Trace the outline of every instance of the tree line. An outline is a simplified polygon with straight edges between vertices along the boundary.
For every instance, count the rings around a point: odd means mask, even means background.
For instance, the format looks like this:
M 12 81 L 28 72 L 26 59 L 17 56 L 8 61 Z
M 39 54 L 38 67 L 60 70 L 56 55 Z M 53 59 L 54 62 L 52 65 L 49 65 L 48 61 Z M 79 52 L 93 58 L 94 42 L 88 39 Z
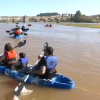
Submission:
M 65 14 L 60 15 L 60 14 L 56 12 L 50 13 L 41 13 L 36 16 L 40 16 L 40 18 L 41 16 L 40 21 L 42 21 L 46 22 L 46 20 L 41 17 L 44 16 L 48 16 L 48 21 L 52 22 L 55 21 L 59 23 L 60 22 L 81 22 L 94 23 L 99 23 L 100 21 L 100 15 L 99 14 L 97 15 L 87 16 L 82 14 L 81 11 L 78 10 L 78 12 L 77 10 L 75 14 L 63 15 Z M 31 22 L 35 22 L 33 21 L 37 22 L 38 20 L 33 17 L 32 16 L 29 20 Z M 60 20 L 56 17 L 54 21 L 51 17 L 52 16 L 56 16 L 59 15 L 61 16 Z M 0 20 L 0 22 L 12 22 L 10 21 L 14 22 L 16 21 L 10 20 L 12 21 L 4 20 Z
M 56 12 L 52 12 L 54 13 L 41 13 L 36 16 L 52 16 L 61 15 Z
M 70 14 L 70 17 L 67 16 L 62 14 L 61 20 L 60 20 L 61 22 L 87 22 L 87 23 L 99 23 L 100 22 L 100 15 L 86 16 L 86 15 L 81 14 L 81 11 L 80 10 L 76 11 L 76 13 L 74 15 L 73 14 Z M 56 15 L 61 15 L 57 13 L 41 13 L 36 16 L 41 16 L 42 17 L 42 16 L 56 16 Z M 65 16 L 66 18 L 64 18 Z M 98 16 L 98 18 L 97 17 Z M 63 18 L 64 18 L 64 19 Z
M 80 11 L 78 11 L 80 10 L 76 11 L 75 15 L 73 17 L 72 15 L 69 21 L 76 22 L 85 22 L 92 23 L 96 23 L 100 22 L 100 18 L 99 15 L 95 15 L 91 16 L 82 15 Z M 98 17 L 97 18 L 97 16 L 98 16 Z

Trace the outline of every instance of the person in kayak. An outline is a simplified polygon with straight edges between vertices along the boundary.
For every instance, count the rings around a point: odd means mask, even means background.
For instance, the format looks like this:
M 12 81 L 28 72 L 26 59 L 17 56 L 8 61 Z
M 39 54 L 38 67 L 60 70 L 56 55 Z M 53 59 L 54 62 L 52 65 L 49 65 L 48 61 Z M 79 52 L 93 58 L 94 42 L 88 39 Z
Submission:
M 48 23 L 46 26 L 48 27 Z
M 13 70 L 19 70 L 23 68 L 28 65 L 28 57 L 26 57 L 26 54 L 22 52 L 20 54 L 19 52 L 19 57 L 18 61 L 9 62 L 9 64 L 11 63 L 15 63 L 14 64 L 12 67 Z
M 26 31 L 25 26 L 22 26 L 22 30 L 25 31 L 25 29 Z
M 37 58 L 41 58 L 41 59 L 38 64 L 31 69 L 28 68 L 30 67 L 26 67 L 23 69 L 19 70 L 19 73 L 24 73 L 28 71 L 36 76 L 37 76 L 42 79 L 49 79 L 55 76 L 57 72 L 55 68 L 57 67 L 57 62 L 58 64 L 57 57 L 53 55 L 53 48 L 49 46 L 48 46 L 44 52 L 44 56 L 42 56 L 44 57 L 40 56 Z
M 14 32 L 15 36 L 17 36 L 21 35 L 22 31 L 21 28 L 16 28 L 18 29 Z
M 57 72 L 55 68 L 57 67 L 57 62 L 58 64 L 57 57 L 53 55 L 53 48 L 49 46 L 48 46 L 44 52 L 44 56 L 43 57 L 41 56 L 38 57 L 41 58 L 40 63 L 39 61 L 38 65 L 35 66 L 33 70 L 33 72 L 35 75 L 40 77 L 41 78 L 46 78 L 44 79 L 48 78 L 52 78 L 54 75 L 55 77 L 55 75 Z
M 8 67 L 6 68 L 11 68 L 12 64 L 10 63 L 9 65 L 9 62 L 15 61 L 17 56 L 17 53 L 16 52 L 12 47 L 10 43 L 6 43 L 8 44 L 5 44 L 4 49 L 4 53 L 0 58 L 0 62 L 2 62 L 4 66 L 5 65 Z
M 16 27 L 16 28 L 20 28 L 17 24 Z
M 50 24 L 49 26 L 51 27 L 53 25 Z

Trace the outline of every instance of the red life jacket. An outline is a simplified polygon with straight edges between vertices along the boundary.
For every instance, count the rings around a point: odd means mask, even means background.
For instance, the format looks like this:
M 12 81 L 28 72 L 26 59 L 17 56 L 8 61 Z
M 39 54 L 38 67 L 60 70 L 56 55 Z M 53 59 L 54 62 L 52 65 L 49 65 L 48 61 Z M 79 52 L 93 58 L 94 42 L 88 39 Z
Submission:
M 13 49 L 11 52 L 7 51 L 7 56 L 8 54 L 7 59 L 8 60 L 10 60 L 17 57 L 17 54 L 15 50 Z
M 15 31 L 16 34 L 19 35 L 21 34 L 20 30 Z

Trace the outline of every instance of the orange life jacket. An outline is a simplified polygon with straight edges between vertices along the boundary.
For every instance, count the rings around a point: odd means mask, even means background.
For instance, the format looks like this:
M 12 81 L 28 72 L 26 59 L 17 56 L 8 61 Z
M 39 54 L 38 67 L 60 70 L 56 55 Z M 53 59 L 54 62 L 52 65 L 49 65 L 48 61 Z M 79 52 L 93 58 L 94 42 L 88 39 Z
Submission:
M 7 56 L 8 54 L 7 60 L 10 60 L 17 57 L 17 54 L 15 50 L 13 49 L 11 52 L 7 51 Z
M 18 30 L 14 32 L 18 35 L 20 35 L 21 31 L 20 33 L 20 30 Z

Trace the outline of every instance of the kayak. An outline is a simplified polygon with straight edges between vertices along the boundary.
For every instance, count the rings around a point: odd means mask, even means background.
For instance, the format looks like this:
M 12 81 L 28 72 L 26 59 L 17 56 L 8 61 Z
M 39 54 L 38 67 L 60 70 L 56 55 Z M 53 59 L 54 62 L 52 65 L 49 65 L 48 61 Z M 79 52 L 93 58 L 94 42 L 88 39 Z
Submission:
M 17 36 L 13 36 L 13 38 L 18 39 L 25 37 L 24 36 L 24 34 Z
M 52 26 L 43 26 L 46 27 L 54 27 Z
M 28 24 L 28 26 L 31 26 L 31 24 Z
M 37 77 L 33 76 L 35 75 L 30 75 L 26 82 L 29 83 L 33 84 L 33 83 L 41 86 L 48 87 L 56 88 L 63 89 L 73 89 L 75 86 L 75 82 L 71 79 L 59 73 L 57 73 L 56 76 L 51 79 L 41 79 Z M 0 66 L 0 73 L 7 75 L 15 79 L 22 81 L 24 81 L 24 80 L 27 76 L 27 75 L 19 73 L 17 71 L 5 68 L 4 66 Z

